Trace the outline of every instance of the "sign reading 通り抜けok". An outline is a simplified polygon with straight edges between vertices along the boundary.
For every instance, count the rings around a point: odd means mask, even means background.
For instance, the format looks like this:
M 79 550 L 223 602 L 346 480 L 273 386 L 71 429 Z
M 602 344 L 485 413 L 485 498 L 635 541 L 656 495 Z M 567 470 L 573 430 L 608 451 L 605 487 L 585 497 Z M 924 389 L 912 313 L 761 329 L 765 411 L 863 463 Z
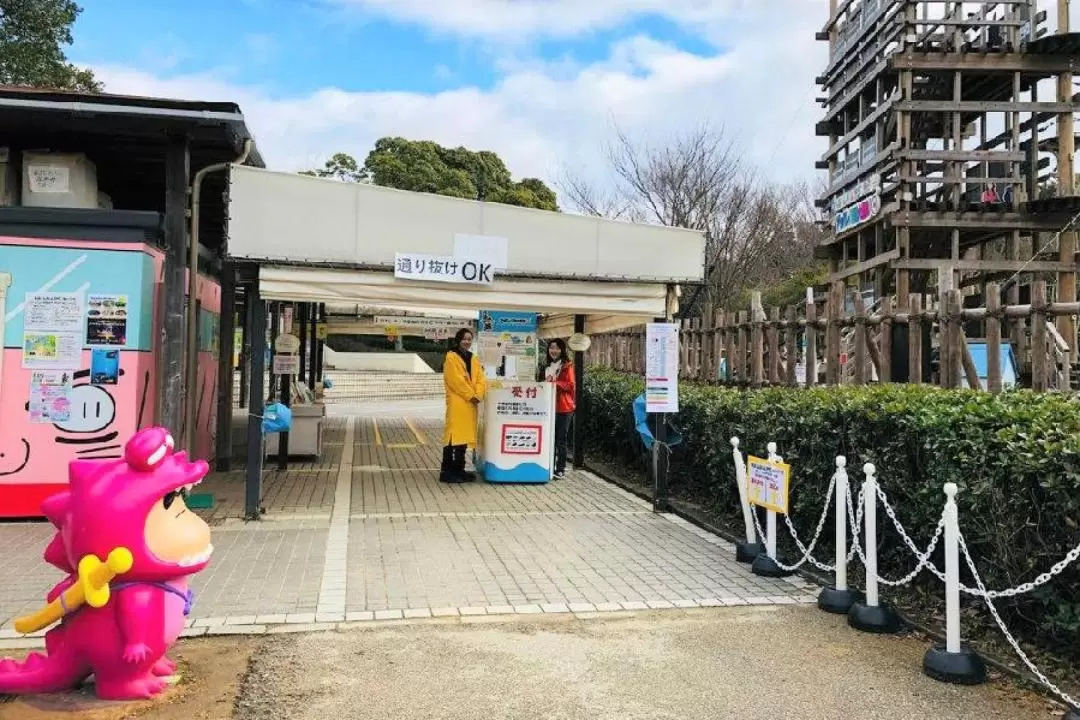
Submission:
M 431 281 L 451 283 L 490 284 L 494 279 L 494 267 L 492 263 L 477 259 L 464 259 L 451 256 L 441 256 L 412 253 L 395 253 L 394 278 L 422 281 Z
M 788 514 L 788 506 L 790 466 L 784 463 L 771 461 L 749 455 L 747 462 L 748 503 L 782 514 Z

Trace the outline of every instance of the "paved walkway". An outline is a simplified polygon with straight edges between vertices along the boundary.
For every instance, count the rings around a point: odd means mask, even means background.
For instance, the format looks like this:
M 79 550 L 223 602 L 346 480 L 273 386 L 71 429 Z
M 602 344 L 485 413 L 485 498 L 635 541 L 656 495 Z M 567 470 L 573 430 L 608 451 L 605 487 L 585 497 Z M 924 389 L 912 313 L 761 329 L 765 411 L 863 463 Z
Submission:
M 421 416 L 329 417 L 323 456 L 317 462 L 293 463 L 288 471 L 267 470 L 264 480 L 265 520 L 243 522 L 243 470 L 211 476 L 201 489 L 215 493 L 216 507 L 200 512 L 213 525 L 215 556 L 209 568 L 192 581 L 196 596 L 188 634 L 273 631 L 279 625 L 300 626 L 401 618 L 499 614 L 583 613 L 599 611 L 809 603 L 815 600 L 814 589 L 798 578 L 774 580 L 757 577 L 735 562 L 731 545 L 673 516 L 654 514 L 645 502 L 585 472 L 571 472 L 566 479 L 543 485 L 440 484 L 438 480 L 440 423 L 431 407 Z M 39 559 L 52 532 L 47 523 L 0 525 L 0 544 L 8 550 L 0 588 L 0 643 L 12 644 L 11 618 L 37 608 L 60 573 Z

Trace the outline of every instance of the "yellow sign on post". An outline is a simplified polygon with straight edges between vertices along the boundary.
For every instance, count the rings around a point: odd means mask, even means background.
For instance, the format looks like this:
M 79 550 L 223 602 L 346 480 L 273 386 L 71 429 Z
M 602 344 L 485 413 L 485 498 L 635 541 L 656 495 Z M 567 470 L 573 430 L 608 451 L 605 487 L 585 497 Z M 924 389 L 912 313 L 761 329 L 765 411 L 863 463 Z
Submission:
M 762 507 L 780 514 L 788 514 L 789 494 L 790 466 L 784 463 L 776 462 L 748 455 L 747 468 L 748 500 L 750 504 Z

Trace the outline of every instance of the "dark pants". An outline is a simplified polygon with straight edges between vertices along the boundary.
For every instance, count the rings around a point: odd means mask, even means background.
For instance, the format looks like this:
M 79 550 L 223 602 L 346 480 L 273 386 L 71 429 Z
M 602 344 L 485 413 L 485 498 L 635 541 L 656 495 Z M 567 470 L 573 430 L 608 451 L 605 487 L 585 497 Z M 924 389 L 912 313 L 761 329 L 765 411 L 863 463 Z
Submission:
M 459 445 L 444 445 L 440 479 L 447 480 L 459 480 L 466 479 L 465 466 L 466 444 Z
M 555 472 L 560 473 L 565 472 L 567 457 L 567 453 L 569 428 L 574 413 L 556 414 L 554 435 L 555 451 Z

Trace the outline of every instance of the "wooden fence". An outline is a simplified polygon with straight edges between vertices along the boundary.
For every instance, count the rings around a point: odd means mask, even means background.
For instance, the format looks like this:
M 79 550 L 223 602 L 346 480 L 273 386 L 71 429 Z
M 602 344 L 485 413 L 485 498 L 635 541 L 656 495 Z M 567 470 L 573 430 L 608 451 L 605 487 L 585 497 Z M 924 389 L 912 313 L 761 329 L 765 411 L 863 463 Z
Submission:
M 869 312 L 858 294 L 853 298 L 854 313 L 847 313 L 844 283 L 832 284 L 820 313 L 811 293 L 801 308 L 773 308 L 766 314 L 756 293 L 747 311 L 718 313 L 709 323 L 699 318 L 682 320 L 680 336 L 680 377 L 705 382 L 758 387 L 772 385 L 805 386 L 883 382 L 936 383 L 946 388 L 973 387 L 1000 393 L 1003 387 L 1002 345 L 1011 345 L 1019 367 L 1017 382 L 1037 390 L 1069 389 L 1071 357 L 1067 344 L 1050 320 L 1080 314 L 1080 303 L 1048 303 L 1045 280 L 1032 283 L 1029 305 L 1001 306 L 999 285 L 987 284 L 986 307 L 964 307 L 960 290 L 946 291 L 939 300 L 912 294 L 908 308 L 896 308 L 891 297 L 882 298 L 878 306 Z M 644 373 L 644 327 L 631 331 L 596 335 L 588 352 L 588 362 L 634 373 Z M 967 341 L 971 331 L 982 332 L 986 346 L 986 369 L 981 379 Z M 937 362 L 932 365 L 926 355 L 927 348 L 937 348 Z

